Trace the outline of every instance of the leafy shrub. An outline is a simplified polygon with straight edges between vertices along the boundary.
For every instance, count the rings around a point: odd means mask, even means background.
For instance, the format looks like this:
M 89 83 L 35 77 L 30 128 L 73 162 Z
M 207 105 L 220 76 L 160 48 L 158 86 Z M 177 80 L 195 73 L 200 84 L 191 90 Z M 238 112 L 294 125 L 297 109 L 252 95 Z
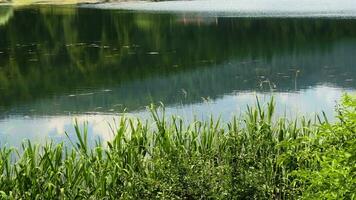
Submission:
M 327 120 L 319 125 L 317 131 L 308 137 L 302 138 L 298 138 L 297 142 L 290 142 L 289 145 L 300 148 L 299 151 L 289 155 L 289 159 L 293 158 L 297 160 L 298 167 L 290 173 L 294 177 L 293 184 L 299 188 L 305 198 L 310 199 L 356 199 L 356 109 L 356 98 L 345 95 L 341 104 L 337 109 L 339 122 L 333 123 L 329 123 Z

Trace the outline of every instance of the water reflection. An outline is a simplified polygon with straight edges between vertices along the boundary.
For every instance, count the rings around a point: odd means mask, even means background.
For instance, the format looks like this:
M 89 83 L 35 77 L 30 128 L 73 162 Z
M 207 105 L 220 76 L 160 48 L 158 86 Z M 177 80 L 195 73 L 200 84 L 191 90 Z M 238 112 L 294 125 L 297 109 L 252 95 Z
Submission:
M 356 54 L 356 21 L 351 19 L 290 19 L 275 18 L 259 19 L 212 17 L 181 15 L 138 13 L 59 7 L 39 6 L 15 10 L 12 19 L 0 27 L 0 100 L 0 137 L 11 143 L 17 143 L 23 138 L 62 138 L 64 130 L 71 131 L 73 116 L 89 120 L 93 136 L 108 134 L 106 122 L 124 110 L 142 117 L 146 117 L 145 106 L 152 102 L 162 101 L 168 107 L 168 111 L 190 117 L 193 113 L 204 118 L 213 112 L 220 114 L 226 119 L 237 113 L 248 104 L 254 103 L 256 94 L 268 97 L 273 91 L 279 103 L 280 111 L 308 113 L 326 110 L 328 115 L 332 115 L 333 106 L 344 90 L 353 91 L 356 86 L 356 71 L 354 54 Z
M 176 115 L 184 117 L 185 122 L 189 123 L 195 118 L 207 120 L 211 117 L 220 118 L 224 121 L 228 121 L 234 116 L 238 116 L 246 111 L 245 105 L 254 103 L 257 96 L 263 105 L 267 104 L 273 95 L 277 102 L 277 116 L 284 116 L 293 119 L 298 116 L 303 115 L 307 118 L 314 120 L 315 114 L 319 114 L 323 109 L 327 116 L 333 116 L 334 112 L 334 107 L 342 94 L 346 90 L 325 86 L 319 86 L 314 88 L 302 90 L 296 93 L 280 92 L 275 94 L 267 93 L 239 92 L 232 94 L 226 95 L 213 101 L 205 101 L 194 104 L 183 104 L 180 106 L 171 106 L 167 107 L 166 112 L 167 116 Z M 99 139 L 104 142 L 111 139 L 113 135 L 111 130 L 107 124 L 115 125 L 119 121 L 122 114 L 113 114 L 94 113 L 90 114 L 82 114 L 50 116 L 12 116 L 4 120 L 0 120 L 0 145 L 11 145 L 20 146 L 21 142 L 26 138 L 38 142 L 42 142 L 50 138 L 56 142 L 64 141 L 68 144 L 67 136 L 63 133 L 67 132 L 75 141 L 75 134 L 73 126 L 75 118 L 82 127 L 85 122 L 90 122 L 88 125 L 88 131 L 91 145 L 95 144 L 95 139 Z M 144 120 L 149 119 L 150 114 L 144 110 L 125 114 L 128 117 L 138 117 Z
M 98 4 L 83 5 L 83 7 L 87 7 L 105 9 L 123 9 L 127 10 L 151 12 L 184 13 L 198 13 L 207 16 L 239 17 L 350 17 L 354 18 L 356 15 L 356 4 L 354 0 L 311 0 L 237 0 L 197 0 L 189 1 L 172 0 L 168 1 L 161 1 L 157 2 L 149 1 L 130 1 L 117 3 L 117 2 Z
M 0 26 L 4 25 L 10 20 L 13 15 L 13 11 L 12 7 L 8 6 L 0 6 Z

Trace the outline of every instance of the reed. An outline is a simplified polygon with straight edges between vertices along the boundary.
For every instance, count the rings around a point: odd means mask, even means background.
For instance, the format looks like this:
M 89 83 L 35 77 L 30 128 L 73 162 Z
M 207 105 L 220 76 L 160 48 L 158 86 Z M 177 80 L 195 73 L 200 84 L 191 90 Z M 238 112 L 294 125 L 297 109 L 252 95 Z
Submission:
M 34 145 L 30 141 L 24 142 L 21 150 L 3 147 L 0 151 L 0 195 L 2 199 L 289 199 L 310 198 L 355 198 L 355 169 L 354 165 L 356 148 L 355 130 L 356 124 L 356 99 L 346 95 L 337 110 L 339 121 L 331 124 L 325 118 L 313 121 L 302 118 L 295 120 L 274 117 L 274 100 L 264 106 L 257 101 L 256 107 L 248 107 L 246 114 L 240 117 L 234 117 L 229 123 L 223 123 L 218 119 L 203 121 L 196 120 L 188 125 L 178 116 L 166 117 L 163 107 L 149 106 L 153 123 L 125 117 L 111 127 L 115 138 L 104 144 L 98 140 L 93 148 L 88 145 L 87 124 L 81 125 L 75 122 L 76 140 L 71 141 L 72 147 L 50 142 L 43 145 Z

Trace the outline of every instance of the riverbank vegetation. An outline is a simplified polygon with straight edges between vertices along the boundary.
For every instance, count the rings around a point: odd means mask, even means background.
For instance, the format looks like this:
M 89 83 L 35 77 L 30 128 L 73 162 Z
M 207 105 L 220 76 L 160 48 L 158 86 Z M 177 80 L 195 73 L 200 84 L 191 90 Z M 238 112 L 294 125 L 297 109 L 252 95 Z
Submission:
M 63 0 L 65 1 L 53 0 L 48 1 L 42 0 L 0 0 L 0 5 L 3 4 L 19 7 L 26 6 L 34 5 L 38 4 L 47 5 L 73 5 L 82 4 L 89 3 L 87 4 L 94 3 L 104 3 L 107 1 L 93 0 Z M 119 2 L 121 1 L 116 1 Z
M 85 4 L 89 4 L 108 3 L 117 3 L 131 1 L 138 1 L 136 0 L 66 0 L 62 1 L 58 0 L 52 0 L 48 1 L 44 0 L 0 0 L 0 4 L 2 3 L 11 5 L 16 6 L 24 6 L 40 4 L 47 5 L 70 5 Z M 157 2 L 162 0 L 147 0 L 150 1 Z
M 186 126 L 184 120 L 176 116 L 169 118 L 164 115 L 163 108 L 150 107 L 154 123 L 123 117 L 112 129 L 115 137 L 104 145 L 99 141 L 92 148 L 88 143 L 86 126 L 76 125 L 77 140 L 71 139 L 72 147 L 68 147 L 63 144 L 48 144 L 41 146 L 35 145 L 28 141 L 23 144 L 22 150 L 2 147 L 0 151 L 0 194 L 2 199 L 210 199 L 296 199 L 300 198 L 313 199 L 355 199 L 356 190 L 355 167 L 356 155 L 356 98 L 345 95 L 341 103 L 337 107 L 337 122 L 330 122 L 322 117 L 316 117 L 314 121 L 303 118 L 291 121 L 274 115 L 274 100 L 264 107 L 258 103 L 255 107 L 248 107 L 246 114 L 235 118 L 225 124 L 216 119 L 205 121 L 196 121 Z

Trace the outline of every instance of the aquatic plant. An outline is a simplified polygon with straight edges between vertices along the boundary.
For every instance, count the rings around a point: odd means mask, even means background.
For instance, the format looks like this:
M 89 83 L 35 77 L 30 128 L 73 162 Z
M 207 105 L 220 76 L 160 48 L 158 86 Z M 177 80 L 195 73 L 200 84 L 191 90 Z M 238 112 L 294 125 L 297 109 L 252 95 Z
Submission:
M 77 139 L 71 141 L 72 147 L 50 142 L 44 145 L 34 145 L 30 141 L 24 142 L 21 150 L 3 147 L 0 151 L 0 196 L 4 199 L 277 199 L 312 198 L 355 198 L 355 160 L 356 98 L 345 96 L 341 105 L 337 108 L 339 121 L 334 123 L 319 117 L 314 121 L 303 118 L 291 120 L 274 116 L 274 104 L 273 100 L 264 107 L 257 101 L 256 107 L 248 107 L 246 114 L 241 117 L 235 117 L 228 123 L 223 123 L 218 119 L 211 118 L 207 121 L 196 120 L 189 124 L 185 124 L 183 119 L 177 116 L 167 117 L 162 107 L 150 106 L 152 120 L 143 121 L 126 117 L 121 118 L 117 124 L 110 126 L 114 134 L 113 139 L 105 144 L 99 141 L 92 147 L 88 144 L 87 125 L 75 124 Z

